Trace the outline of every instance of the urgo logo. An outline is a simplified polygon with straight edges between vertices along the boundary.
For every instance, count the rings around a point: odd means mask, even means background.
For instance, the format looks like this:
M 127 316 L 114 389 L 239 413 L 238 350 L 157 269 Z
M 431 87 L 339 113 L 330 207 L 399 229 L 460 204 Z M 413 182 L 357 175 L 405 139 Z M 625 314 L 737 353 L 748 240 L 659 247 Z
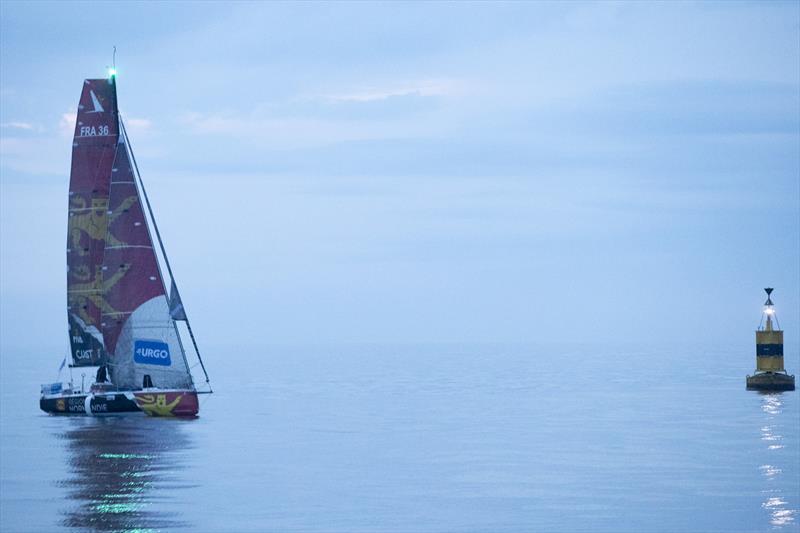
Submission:
M 171 366 L 171 360 L 169 350 L 169 345 L 161 341 L 149 340 L 136 340 L 134 344 L 134 360 L 136 363 L 166 366 Z

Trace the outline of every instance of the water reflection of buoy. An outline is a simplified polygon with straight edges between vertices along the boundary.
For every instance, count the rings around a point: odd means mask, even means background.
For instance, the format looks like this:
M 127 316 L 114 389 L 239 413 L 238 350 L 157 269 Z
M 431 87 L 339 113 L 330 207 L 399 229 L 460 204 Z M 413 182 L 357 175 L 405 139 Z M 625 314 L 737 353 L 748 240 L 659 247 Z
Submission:
M 768 514 L 770 524 L 775 528 L 780 528 L 791 525 L 795 520 L 797 510 L 790 507 L 790 502 L 784 497 L 781 480 L 783 469 L 781 469 L 784 445 L 778 444 L 783 440 L 778 419 L 782 411 L 782 402 L 779 393 L 767 393 L 762 400 L 762 410 L 765 416 L 765 422 L 761 429 L 761 440 L 767 443 L 769 462 L 758 467 L 766 482 L 764 490 L 761 491 L 765 498 L 761 506 Z
M 771 296 L 774 288 L 765 288 L 768 297 L 764 305 L 761 324 L 756 332 L 756 370 L 755 374 L 746 378 L 746 388 L 753 390 L 795 390 L 795 376 L 787 373 L 784 367 L 783 346 L 783 333 L 778 322 Z

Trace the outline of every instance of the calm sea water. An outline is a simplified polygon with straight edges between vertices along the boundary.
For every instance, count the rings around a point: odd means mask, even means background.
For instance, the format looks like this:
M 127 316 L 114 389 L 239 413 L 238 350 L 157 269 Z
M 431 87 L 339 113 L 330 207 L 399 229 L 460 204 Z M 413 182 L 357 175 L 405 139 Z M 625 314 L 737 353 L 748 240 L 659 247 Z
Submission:
M 204 399 L 200 418 L 189 421 L 130 418 L 49 417 L 38 411 L 38 383 L 52 379 L 39 370 L 57 367 L 59 357 L 42 353 L 2 354 L 2 395 L 0 405 L 0 527 L 3 531 L 234 531 L 383 532 L 494 531 L 725 532 L 800 531 L 800 393 L 762 394 L 744 391 L 744 376 L 753 367 L 752 347 L 713 348 L 577 346 L 427 345 L 380 346 L 368 345 L 205 350 L 217 393 Z M 788 349 L 787 366 L 798 375 L 798 349 Z

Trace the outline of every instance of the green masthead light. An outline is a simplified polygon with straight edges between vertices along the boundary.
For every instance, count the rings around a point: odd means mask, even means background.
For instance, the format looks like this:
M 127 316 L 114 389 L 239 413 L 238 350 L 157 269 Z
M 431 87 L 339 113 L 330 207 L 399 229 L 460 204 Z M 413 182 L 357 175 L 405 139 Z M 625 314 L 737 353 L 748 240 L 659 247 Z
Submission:
M 109 68 L 108 71 L 108 76 L 111 78 L 116 76 L 117 72 L 118 71 L 114 68 Z

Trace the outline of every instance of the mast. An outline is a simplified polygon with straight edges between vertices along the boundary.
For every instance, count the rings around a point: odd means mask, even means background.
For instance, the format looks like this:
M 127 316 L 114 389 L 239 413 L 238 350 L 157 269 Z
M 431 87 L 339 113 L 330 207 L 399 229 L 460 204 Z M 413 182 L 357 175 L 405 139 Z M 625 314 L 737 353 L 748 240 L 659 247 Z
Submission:
M 138 183 L 144 197 L 147 208 L 159 246 L 162 255 L 168 272 L 170 277 L 173 291 L 176 296 L 178 295 L 177 285 L 175 279 L 154 215 L 138 166 L 127 131 L 120 114 L 119 119 L 120 131 L 127 147 L 127 150 L 130 155 L 133 166 Z M 206 383 L 209 387 L 209 392 L 213 392 L 210 385 L 210 380 L 199 350 L 188 316 L 183 308 L 182 320 L 186 322 L 187 328 L 197 357 L 203 371 Z M 175 325 L 176 320 L 172 319 Z M 185 360 L 185 352 L 183 356 Z M 178 338 L 180 342 L 179 334 Z

